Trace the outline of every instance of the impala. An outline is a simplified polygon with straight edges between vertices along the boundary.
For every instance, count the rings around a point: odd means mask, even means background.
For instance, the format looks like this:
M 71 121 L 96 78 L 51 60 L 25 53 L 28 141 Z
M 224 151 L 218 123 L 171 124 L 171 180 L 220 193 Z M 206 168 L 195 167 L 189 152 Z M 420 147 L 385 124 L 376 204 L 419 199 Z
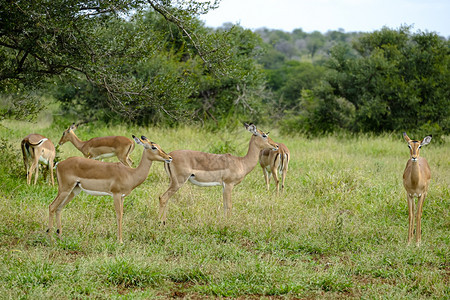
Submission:
M 113 197 L 118 229 L 118 241 L 122 244 L 122 221 L 124 197 L 128 195 L 147 178 L 151 166 L 153 161 L 163 161 L 169 164 L 173 159 L 161 149 L 159 145 L 149 141 L 146 137 L 142 136 L 141 139 L 133 136 L 136 143 L 142 145 L 144 149 L 141 160 L 137 168 L 131 168 L 119 162 L 115 163 L 103 162 L 80 157 L 71 157 L 59 163 L 56 171 L 58 182 L 58 193 L 55 199 L 49 206 L 49 226 L 47 232 L 50 233 L 53 227 L 53 223 L 54 217 L 56 217 L 57 231 L 58 236 L 61 238 L 62 229 L 61 224 L 61 213 L 63 208 L 79 193 L 83 191 L 91 195 L 97 196 L 108 195 Z
M 193 184 L 201 186 L 215 186 L 219 185 L 223 187 L 223 200 L 225 216 L 230 216 L 232 208 L 231 194 L 234 186 L 240 183 L 244 178 L 257 165 L 259 152 L 263 149 L 270 148 L 274 150 L 278 150 L 278 145 L 269 138 L 267 134 L 257 129 L 255 125 L 244 123 L 246 129 L 253 134 L 250 140 L 247 154 L 243 157 L 238 157 L 228 154 L 214 154 L 188 150 L 177 150 L 170 153 L 174 161 L 171 164 L 165 163 L 165 169 L 170 179 L 169 187 L 165 193 L 159 197 L 159 217 L 161 224 L 165 224 L 167 212 L 167 205 L 170 198 L 181 186 L 189 180 Z
M 432 138 L 431 136 L 426 136 L 422 141 L 412 140 L 408 137 L 406 133 L 402 134 L 410 149 L 410 158 L 407 163 L 403 175 L 403 184 L 406 190 L 408 202 L 409 216 L 408 245 L 410 243 L 414 234 L 414 197 L 418 197 L 416 220 L 416 244 L 420 246 L 421 240 L 421 218 L 424 201 L 427 195 L 428 187 L 431 176 L 431 171 L 427 161 L 424 157 L 419 157 L 420 148 L 425 145 L 429 144 Z
M 34 184 L 38 183 L 37 182 L 39 167 L 39 162 L 47 166 L 50 171 L 51 180 L 51 184 L 54 185 L 53 166 L 56 153 L 55 148 L 52 142 L 47 138 L 39 134 L 30 134 L 23 139 L 21 143 L 21 147 L 23 156 L 23 159 L 27 174 L 27 184 L 31 184 L 31 182 L 33 171 L 35 171 L 35 177 Z M 30 163 L 30 159 L 31 161 L 31 166 Z
M 98 160 L 109 157 L 116 156 L 123 164 L 131 167 L 133 162 L 129 157 L 135 146 L 132 140 L 123 136 L 116 136 L 96 137 L 86 141 L 82 141 L 75 135 L 74 130 L 79 126 L 73 123 L 68 129 L 64 131 L 58 145 L 62 145 L 69 141 L 87 158 Z
M 270 175 L 272 174 L 276 184 L 277 194 L 279 191 L 279 180 L 278 176 L 277 171 L 280 173 L 282 182 L 281 186 L 282 192 L 284 188 L 284 184 L 286 176 L 288 170 L 288 166 L 290 159 L 290 152 L 288 148 L 282 143 L 278 143 L 279 149 L 276 151 L 272 151 L 269 149 L 264 149 L 260 152 L 259 157 L 259 161 L 262 168 L 267 188 L 269 191 L 269 187 Z

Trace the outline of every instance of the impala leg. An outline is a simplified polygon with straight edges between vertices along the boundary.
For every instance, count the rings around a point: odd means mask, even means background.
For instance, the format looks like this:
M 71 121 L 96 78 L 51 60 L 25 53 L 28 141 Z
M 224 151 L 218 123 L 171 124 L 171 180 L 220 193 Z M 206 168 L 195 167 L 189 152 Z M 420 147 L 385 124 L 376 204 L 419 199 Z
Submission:
M 408 238 L 408 244 L 410 244 L 414 233 L 414 197 L 409 195 L 407 195 L 408 205 L 409 219 Z
M 286 171 L 284 170 L 282 170 L 281 177 L 281 183 L 282 181 L 281 185 L 281 189 L 283 192 L 284 188 L 284 184 L 286 175 Z
M 281 187 L 282 191 L 284 190 L 285 180 L 288 168 L 287 163 L 287 162 L 286 160 L 282 169 L 282 175 L 281 173 L 282 179 L 282 183 Z
M 47 231 L 49 235 L 53 228 L 53 223 L 55 218 L 55 214 L 59 206 L 64 202 L 71 192 L 71 190 L 67 191 L 62 191 L 61 187 L 58 191 L 58 194 L 51 204 L 49 206 L 49 222 Z
M 27 167 L 27 184 L 30 185 L 31 183 L 32 171 L 35 171 L 33 170 L 32 170 L 31 165 L 28 169 Z
M 427 192 L 424 192 L 418 199 L 417 211 L 416 218 L 416 245 L 419 246 L 420 246 L 421 240 L 421 220 L 423 207 L 424 201 L 426 197 Z
M 131 165 L 128 161 L 127 157 L 118 157 L 119 161 L 126 166 L 132 167 L 131 166 Z
M 114 201 L 114 205 L 116 214 L 118 229 L 118 242 L 122 244 L 123 243 L 122 236 L 122 226 L 123 214 L 123 210 L 124 196 L 119 194 L 114 194 L 113 197 Z
M 129 157 L 127 157 L 126 160 L 129 166 L 132 167 L 133 163 L 133 160 Z
M 29 185 L 31 181 L 30 174 L 30 165 L 27 163 L 29 162 L 25 163 L 26 171 L 26 180 L 28 185 Z
M 278 172 L 278 168 L 275 163 L 271 168 L 271 171 L 273 175 L 274 181 L 275 181 L 277 194 L 279 193 L 279 180 L 277 170 Z
M 51 183 L 53 187 L 54 185 L 54 170 L 53 172 L 54 166 L 54 162 L 55 161 L 51 160 L 49 162 L 49 166 L 48 164 L 50 171 Z
M 61 192 L 55 199 L 49 207 L 49 227 L 48 232 L 50 232 L 53 226 L 53 216 L 54 214 L 56 219 L 57 233 L 60 239 L 61 238 L 62 232 L 61 214 L 63 209 L 65 205 L 71 201 L 81 190 L 77 187 L 75 187 L 70 190 Z
M 49 233 L 52 231 L 53 227 L 54 217 L 56 209 L 59 205 L 62 200 L 70 193 L 66 192 L 61 192 L 59 189 L 58 194 L 51 204 L 49 206 L 49 219 L 47 233 L 51 234 Z
M 27 174 L 27 184 L 30 185 L 31 183 L 32 170 L 31 168 L 33 164 L 34 159 L 32 157 L 32 153 L 34 153 L 33 149 L 32 148 L 28 151 L 30 151 L 30 155 L 31 165 L 27 158 L 26 166 Z
M 37 155 L 37 151 L 33 148 L 31 148 L 32 154 L 33 152 L 31 165 L 30 167 L 27 174 L 27 184 L 31 184 L 32 177 L 33 173 L 35 170 L 36 168 L 35 180 L 34 184 L 36 184 L 37 180 L 38 172 L 38 160 L 39 158 L 35 155 Z
M 38 176 L 39 172 L 39 164 L 37 161 L 34 165 L 35 170 L 34 168 L 35 174 L 34 185 L 38 184 L 37 183 Z
M 168 202 L 170 198 L 170 197 L 183 185 L 178 182 L 179 181 L 173 180 L 171 178 L 169 187 L 164 194 L 159 197 L 159 217 L 160 223 L 161 225 L 165 225 L 168 208 Z
M 225 217 L 230 217 L 232 213 L 232 201 L 231 196 L 234 185 L 232 184 L 223 183 L 223 197 L 224 209 L 224 213 Z
M 56 211 L 56 216 L 57 232 L 60 239 L 62 235 L 62 229 L 61 214 L 64 207 L 77 195 L 78 195 L 81 190 L 79 188 L 75 187 L 71 192 L 60 204 L 57 208 Z
M 21 145 L 23 157 L 23 161 L 26 171 L 28 177 L 28 167 L 29 169 L 28 160 L 28 156 L 26 148 L 25 150 L 25 145 L 23 142 Z
M 264 179 L 265 179 L 266 187 L 269 192 L 270 188 L 269 183 L 270 181 L 270 177 L 269 179 L 270 174 L 268 174 L 267 170 L 264 166 L 262 169 L 263 169 Z

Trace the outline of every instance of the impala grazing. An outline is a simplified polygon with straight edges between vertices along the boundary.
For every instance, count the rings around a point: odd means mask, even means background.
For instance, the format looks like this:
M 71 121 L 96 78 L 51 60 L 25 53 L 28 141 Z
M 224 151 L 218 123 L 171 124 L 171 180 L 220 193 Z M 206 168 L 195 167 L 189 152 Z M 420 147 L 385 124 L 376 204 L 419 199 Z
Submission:
M 96 160 L 100 160 L 104 158 L 116 156 L 119 160 L 123 164 L 131 167 L 133 162 L 129 156 L 134 149 L 135 146 L 132 140 L 123 136 L 116 136 L 96 137 L 86 141 L 82 141 L 75 135 L 74 130 L 79 126 L 73 123 L 68 129 L 64 131 L 58 145 L 62 145 L 69 141 L 87 158 L 91 158 Z
M 37 183 L 39 167 L 39 162 L 47 166 L 50 171 L 51 180 L 51 184 L 54 185 L 53 166 L 56 153 L 55 148 L 52 142 L 47 138 L 39 134 L 30 134 L 23 139 L 21 143 L 21 147 L 23 156 L 23 159 L 27 174 L 27 184 L 31 184 L 31 182 L 33 171 L 35 171 L 35 177 L 34 184 Z
M 288 148 L 283 144 L 278 142 L 279 149 L 276 151 L 272 151 L 269 149 L 265 149 L 260 152 L 259 159 L 260 164 L 262 168 L 267 188 L 269 191 L 269 187 L 270 175 L 272 174 L 276 184 L 277 194 L 279 191 L 279 180 L 278 176 L 277 171 L 280 173 L 282 182 L 281 189 L 284 190 L 284 185 L 290 159 L 290 152 Z
M 141 160 L 137 168 L 131 168 L 119 162 L 115 163 L 97 161 L 80 157 L 71 157 L 59 163 L 56 172 L 59 185 L 58 188 L 58 194 L 54 200 L 49 206 L 49 227 L 47 232 L 50 233 L 53 227 L 53 221 L 56 213 L 57 234 L 61 238 L 62 229 L 61 224 L 61 213 L 63 208 L 79 193 L 83 191 L 91 195 L 99 196 L 106 195 L 112 196 L 114 200 L 114 204 L 117 220 L 119 243 L 122 243 L 122 221 L 124 197 L 130 194 L 132 190 L 141 184 L 147 177 L 153 161 L 162 161 L 169 164 L 173 159 L 161 149 L 159 145 L 149 141 L 146 137 L 142 136 L 141 139 L 133 136 L 136 143 L 142 145 L 144 149 Z
M 231 194 L 234 186 L 240 183 L 249 172 L 257 165 L 259 153 L 262 149 L 270 148 L 274 150 L 278 150 L 278 145 L 269 138 L 267 134 L 257 129 L 255 125 L 244 123 L 246 129 L 252 133 L 247 154 L 243 157 L 238 157 L 228 154 L 214 154 L 188 150 L 177 150 L 170 153 L 174 161 L 171 164 L 165 163 L 165 169 L 170 179 L 169 187 L 165 193 L 160 196 L 159 213 L 161 224 L 165 224 L 169 199 L 181 186 L 189 180 L 193 184 L 201 186 L 214 186 L 221 185 L 223 188 L 223 199 L 225 216 L 231 215 L 232 205 Z
M 422 141 L 412 140 L 408 137 L 406 133 L 402 134 L 410 149 L 410 158 L 406 165 L 403 176 L 403 184 L 406 190 L 407 194 L 409 213 L 408 245 L 410 244 L 414 234 L 414 197 L 418 197 L 416 217 L 416 244 L 420 246 L 421 240 L 421 218 L 424 201 L 427 195 L 428 187 L 431 176 L 431 171 L 427 161 L 424 157 L 419 157 L 420 148 L 425 145 L 429 144 L 432 138 L 431 136 L 426 136 Z

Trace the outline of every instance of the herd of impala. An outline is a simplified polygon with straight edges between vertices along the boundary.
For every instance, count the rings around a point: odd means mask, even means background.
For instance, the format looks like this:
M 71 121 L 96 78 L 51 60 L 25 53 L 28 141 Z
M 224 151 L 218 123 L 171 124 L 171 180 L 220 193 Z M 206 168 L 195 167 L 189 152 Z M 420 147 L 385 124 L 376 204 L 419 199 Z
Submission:
M 277 194 L 280 190 L 278 172 L 281 177 L 281 190 L 283 190 L 290 157 L 289 149 L 284 144 L 275 142 L 253 124 L 244 123 L 246 130 L 252 133 L 247 153 L 243 158 L 227 154 L 215 154 L 189 150 L 175 150 L 168 154 L 157 144 L 148 140 L 145 136 L 133 137 L 136 144 L 141 145 L 144 149 L 140 163 L 136 168 L 132 168 L 132 161 L 129 157 L 135 146 L 132 140 L 123 136 L 96 137 L 86 141 L 80 140 L 74 132 L 78 125 L 74 123 L 63 132 L 59 145 L 70 141 L 85 157 L 71 157 L 57 164 L 56 171 L 58 186 L 58 194 L 49 207 L 49 222 L 47 231 L 50 235 L 55 218 L 58 238 L 62 235 L 61 214 L 64 207 L 79 193 L 83 191 L 91 195 L 109 195 L 113 197 L 118 229 L 118 241 L 122 244 L 122 222 L 124 197 L 130 194 L 132 190 L 144 182 L 148 175 L 153 161 L 162 161 L 170 181 L 168 189 L 159 198 L 159 219 L 162 225 L 165 225 L 169 199 L 187 181 L 200 186 L 223 186 L 223 203 L 225 216 L 230 216 L 232 208 L 231 194 L 235 185 L 239 184 L 254 168 L 260 162 L 268 191 L 270 176 L 274 178 Z M 410 149 L 410 156 L 403 174 L 403 183 L 407 193 L 409 216 L 408 245 L 414 236 L 414 221 L 416 221 L 416 244 L 421 245 L 421 219 L 423 204 L 426 197 L 431 174 L 427 160 L 419 155 L 420 148 L 431 142 L 431 136 L 426 136 L 422 141 L 412 140 L 403 132 L 404 137 Z M 34 184 L 37 182 L 39 163 L 46 165 L 50 171 L 51 184 L 54 185 L 53 169 L 56 152 L 53 143 L 47 138 L 39 134 L 30 134 L 23 139 L 21 143 L 23 158 L 27 174 L 27 183 L 31 184 L 33 171 L 35 173 Z M 120 162 L 114 163 L 99 161 L 101 158 L 116 156 Z M 418 197 L 418 202 L 416 215 L 414 197 Z

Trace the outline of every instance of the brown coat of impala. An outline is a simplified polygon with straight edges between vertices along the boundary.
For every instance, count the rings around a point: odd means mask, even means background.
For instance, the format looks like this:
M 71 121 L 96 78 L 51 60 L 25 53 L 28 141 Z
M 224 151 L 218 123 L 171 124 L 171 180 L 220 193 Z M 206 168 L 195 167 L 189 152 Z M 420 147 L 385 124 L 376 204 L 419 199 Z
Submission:
M 58 194 L 49 207 L 49 225 L 48 232 L 50 233 L 53 227 L 54 218 L 56 213 L 57 233 L 60 238 L 62 231 L 61 220 L 61 213 L 64 207 L 78 194 L 83 191 L 91 195 L 99 196 L 108 195 L 113 196 L 118 228 L 118 240 L 122 244 L 122 221 L 124 197 L 131 193 L 132 190 L 144 182 L 148 175 L 153 161 L 162 161 L 168 163 L 172 162 L 172 158 L 161 149 L 159 145 L 149 141 L 144 135 L 140 139 L 133 136 L 136 143 L 142 145 L 144 149 L 141 160 L 137 168 L 132 168 L 118 162 L 117 163 L 103 162 L 80 157 L 71 157 L 59 163 L 56 170 L 59 185 L 58 188 Z
M 23 139 L 21 143 L 21 147 L 23 156 L 23 159 L 27 174 L 27 184 L 31 184 L 32 176 L 33 171 L 35 171 L 35 177 L 34 184 L 38 183 L 37 182 L 39 167 L 39 162 L 47 166 L 50 172 L 51 184 L 54 185 L 54 178 L 53 173 L 54 161 L 56 153 L 55 148 L 52 142 L 47 138 L 39 134 L 30 134 Z
M 196 151 L 186 150 L 177 150 L 169 153 L 173 159 L 171 164 L 165 164 L 165 169 L 170 178 L 169 187 L 165 193 L 160 196 L 159 213 L 160 221 L 164 224 L 166 220 L 168 201 L 173 194 L 184 184 L 189 180 L 193 184 L 201 186 L 214 186 L 218 185 L 223 187 L 223 195 L 224 211 L 225 215 L 230 215 L 232 208 L 231 192 L 235 185 L 239 184 L 250 171 L 257 165 L 259 153 L 262 149 L 270 148 L 271 149 L 278 150 L 278 145 L 269 138 L 267 134 L 257 129 L 255 125 L 244 123 L 246 129 L 252 133 L 247 154 L 245 157 L 239 157 L 228 154 L 214 154 Z
M 422 141 L 412 140 L 408 137 L 406 133 L 403 133 L 404 138 L 408 144 L 410 151 L 410 158 L 406 165 L 403 176 L 403 182 L 407 195 L 409 214 L 408 245 L 411 241 L 414 234 L 414 216 L 416 219 L 416 244 L 420 246 L 421 240 L 421 220 L 423 205 L 426 197 L 431 176 L 431 171 L 427 161 L 425 158 L 419 156 L 420 148 L 425 145 L 429 144 L 432 138 L 431 136 L 426 136 Z M 414 210 L 415 206 L 414 197 L 418 197 L 417 210 L 416 216 Z
M 282 143 L 278 143 L 279 147 L 277 151 L 273 151 L 270 149 L 265 149 L 260 152 L 259 159 L 260 165 L 262 168 L 267 188 L 268 191 L 269 189 L 270 175 L 272 175 L 276 184 L 277 194 L 279 191 L 279 183 L 278 172 L 280 173 L 282 182 L 281 187 L 283 192 L 285 180 L 288 169 L 288 165 L 290 160 L 290 152 L 286 145 Z
M 62 145 L 69 141 L 87 158 L 91 158 L 96 160 L 100 160 L 104 158 L 116 156 L 124 165 L 131 167 L 133 162 L 129 157 L 135 146 L 132 140 L 123 136 L 116 136 L 96 137 L 86 141 L 82 141 L 75 135 L 74 130 L 79 126 L 74 123 L 64 131 L 58 145 Z

